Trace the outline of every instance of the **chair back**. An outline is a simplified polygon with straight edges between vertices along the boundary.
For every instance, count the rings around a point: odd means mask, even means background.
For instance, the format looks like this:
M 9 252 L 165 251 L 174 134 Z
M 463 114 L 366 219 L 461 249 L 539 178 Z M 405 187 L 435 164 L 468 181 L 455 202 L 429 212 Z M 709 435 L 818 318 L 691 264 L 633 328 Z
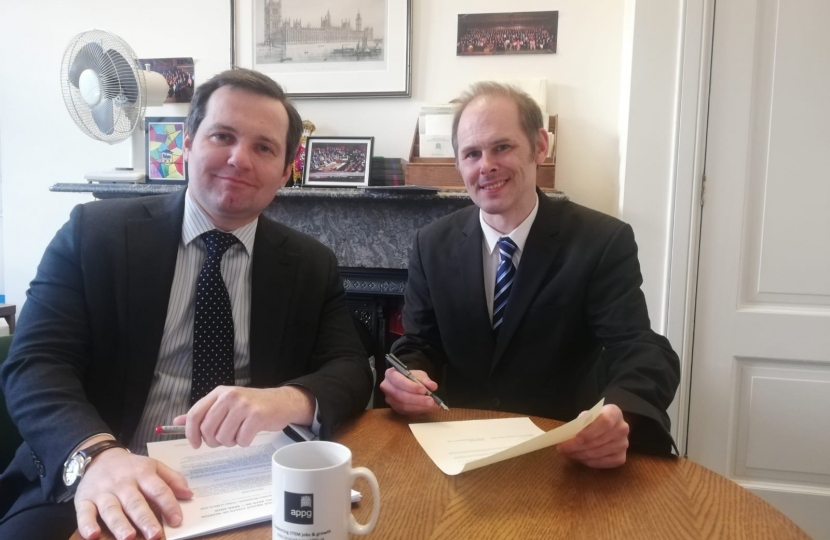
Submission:
M 363 346 L 370 365 L 373 377 L 373 391 L 366 409 L 371 409 L 377 407 L 376 398 L 379 383 L 377 371 L 376 367 L 378 358 L 377 349 L 378 348 L 371 332 L 364 322 L 359 319 L 353 312 L 352 318 L 355 328 Z
M 9 416 L 6 405 L 6 400 L 0 387 L 0 472 L 4 471 L 13 458 L 16 451 L 22 442 L 22 438 L 17 428 Z M 0 366 L 6 360 L 12 340 L 12 336 L 0 336 Z

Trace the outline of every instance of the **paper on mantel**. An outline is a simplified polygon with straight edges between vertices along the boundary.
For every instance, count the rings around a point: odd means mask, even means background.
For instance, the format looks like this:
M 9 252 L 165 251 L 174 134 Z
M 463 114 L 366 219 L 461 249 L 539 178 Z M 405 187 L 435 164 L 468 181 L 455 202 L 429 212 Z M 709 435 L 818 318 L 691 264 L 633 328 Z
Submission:
M 424 116 L 425 124 L 425 135 L 451 135 L 452 132 L 453 114 L 430 114 Z
M 194 495 L 192 499 L 179 501 L 183 518 L 180 527 L 171 527 L 165 520 L 164 527 L 166 540 L 181 540 L 271 519 L 273 510 L 272 498 L 272 471 L 271 458 L 275 450 L 295 442 L 282 432 L 260 432 L 249 447 L 211 448 L 203 444 L 199 449 L 193 449 L 186 439 L 179 439 L 148 443 L 148 455 L 184 475 Z M 358 502 L 361 496 L 359 492 L 352 490 L 352 502 Z
M 528 417 L 516 418 L 409 424 L 416 439 L 432 460 L 445 474 L 455 475 L 561 443 L 574 437 L 586 426 L 596 419 L 605 403 L 603 398 L 591 409 L 571 422 L 547 432 L 542 431 Z

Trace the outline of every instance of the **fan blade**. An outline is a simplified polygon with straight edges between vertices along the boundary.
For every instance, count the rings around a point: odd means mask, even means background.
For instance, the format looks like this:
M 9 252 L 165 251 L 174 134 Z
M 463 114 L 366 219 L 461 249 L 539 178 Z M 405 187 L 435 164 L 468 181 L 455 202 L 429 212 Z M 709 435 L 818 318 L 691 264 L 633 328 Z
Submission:
M 103 99 L 100 103 L 91 109 L 92 116 L 97 126 L 102 133 L 109 135 L 113 133 L 114 129 L 114 125 L 112 104 L 109 99 Z
M 68 72 L 68 76 L 71 83 L 74 87 L 79 87 L 79 79 L 82 72 L 87 69 L 96 69 L 98 65 L 98 60 L 104 53 L 102 47 L 96 43 L 88 43 L 81 48 L 75 56 Z
M 109 49 L 105 53 L 112 65 L 112 71 L 104 70 L 109 83 L 111 81 L 113 90 L 118 94 L 123 95 L 130 103 L 134 103 L 138 100 L 139 85 L 134 72 L 134 68 L 117 50 Z M 114 95 L 107 94 L 108 97 L 114 97 Z M 106 84 L 104 88 L 110 88 Z

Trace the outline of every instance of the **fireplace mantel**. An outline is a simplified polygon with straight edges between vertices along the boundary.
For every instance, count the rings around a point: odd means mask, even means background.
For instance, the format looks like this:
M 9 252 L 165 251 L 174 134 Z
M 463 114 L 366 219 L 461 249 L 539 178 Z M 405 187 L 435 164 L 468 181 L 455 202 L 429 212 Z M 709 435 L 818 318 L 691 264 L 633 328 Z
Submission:
M 472 204 L 465 190 L 439 190 L 409 186 L 389 188 L 282 188 L 264 213 L 275 220 L 318 239 L 334 251 L 347 279 L 361 284 L 361 279 L 350 277 L 352 268 L 359 274 L 366 274 L 368 270 L 406 270 L 408 261 L 408 255 L 415 231 L 441 217 Z M 49 190 L 55 192 L 90 192 L 98 199 L 132 197 L 168 193 L 182 189 L 181 185 L 137 184 L 62 183 L 53 185 Z M 552 198 L 565 198 L 564 193 L 552 190 L 545 193 Z M 385 281 L 375 287 L 389 288 L 391 281 Z

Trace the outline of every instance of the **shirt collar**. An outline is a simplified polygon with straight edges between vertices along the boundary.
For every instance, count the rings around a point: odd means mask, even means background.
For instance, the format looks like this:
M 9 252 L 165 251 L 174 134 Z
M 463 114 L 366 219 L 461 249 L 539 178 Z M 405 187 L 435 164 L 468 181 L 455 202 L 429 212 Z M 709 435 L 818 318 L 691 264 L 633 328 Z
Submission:
M 508 234 L 504 235 L 485 222 L 482 211 L 479 211 L 479 218 L 488 252 L 491 256 L 499 239 L 504 236 L 510 237 L 517 246 L 519 251 L 523 251 L 531 227 L 538 212 L 539 204 L 538 194 L 533 209 L 524 221 Z
M 182 228 L 182 240 L 185 246 L 189 245 L 192 241 L 203 233 L 217 228 L 212 223 L 208 217 L 196 203 L 192 198 L 188 188 L 186 193 L 185 200 L 184 218 Z M 244 247 L 249 256 L 252 254 L 258 219 L 254 219 L 253 221 L 239 228 L 229 232 L 235 236 Z

